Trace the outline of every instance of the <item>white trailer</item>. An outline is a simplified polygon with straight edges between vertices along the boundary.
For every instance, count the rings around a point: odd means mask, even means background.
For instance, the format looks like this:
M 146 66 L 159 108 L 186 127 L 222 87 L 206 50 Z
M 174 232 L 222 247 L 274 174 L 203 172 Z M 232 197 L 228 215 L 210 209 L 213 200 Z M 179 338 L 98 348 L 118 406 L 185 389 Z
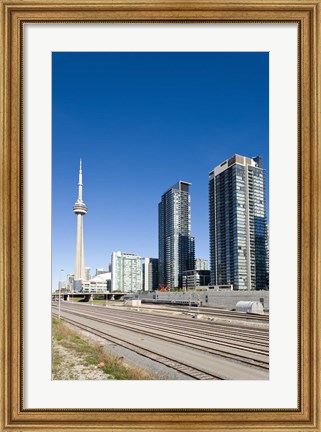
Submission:
M 264 313 L 263 307 L 262 303 L 261 303 L 257 301 L 239 301 L 236 305 L 236 311 L 241 312 L 251 313 L 262 314 Z

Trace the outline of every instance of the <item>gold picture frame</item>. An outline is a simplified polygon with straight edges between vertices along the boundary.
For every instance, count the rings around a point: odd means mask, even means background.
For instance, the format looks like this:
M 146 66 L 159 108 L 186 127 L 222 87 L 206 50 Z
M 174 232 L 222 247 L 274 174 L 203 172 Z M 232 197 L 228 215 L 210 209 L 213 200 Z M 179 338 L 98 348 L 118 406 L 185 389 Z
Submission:
M 1 7 L 1 124 L 1 218 L 0 273 L 1 277 L 0 350 L 0 376 L 1 392 L 0 429 L 4 431 L 66 431 L 163 430 L 169 431 L 192 430 L 250 431 L 257 432 L 272 431 L 321 432 L 320 315 L 321 257 L 320 192 L 321 168 L 320 149 L 320 60 L 321 0 L 240 0 L 172 1 L 88 0 L 1 0 Z M 298 136 L 300 152 L 299 157 L 299 276 L 300 296 L 299 301 L 299 400 L 297 409 L 228 409 L 224 410 L 192 409 L 109 409 L 24 409 L 23 404 L 23 293 L 23 123 L 23 25 L 27 22 L 100 22 L 104 21 L 115 22 L 208 22 L 245 22 L 249 23 L 294 22 L 298 24 L 299 38 L 299 107 Z

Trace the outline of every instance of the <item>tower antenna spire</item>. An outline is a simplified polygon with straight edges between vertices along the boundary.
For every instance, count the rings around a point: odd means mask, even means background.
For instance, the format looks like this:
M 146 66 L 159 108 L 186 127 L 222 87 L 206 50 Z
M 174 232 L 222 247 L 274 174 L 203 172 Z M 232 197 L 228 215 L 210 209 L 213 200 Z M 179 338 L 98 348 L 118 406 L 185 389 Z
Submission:
M 77 237 L 76 248 L 75 271 L 75 280 L 80 280 L 85 279 L 84 251 L 83 225 L 83 217 L 87 212 L 87 208 L 85 204 L 82 199 L 83 190 L 82 175 L 82 159 L 80 158 L 79 172 L 78 191 L 78 198 L 76 202 L 73 207 L 73 211 L 77 217 Z
M 78 188 L 78 199 L 81 203 L 82 201 L 82 185 L 83 187 L 82 178 L 82 160 L 80 157 L 79 177 Z

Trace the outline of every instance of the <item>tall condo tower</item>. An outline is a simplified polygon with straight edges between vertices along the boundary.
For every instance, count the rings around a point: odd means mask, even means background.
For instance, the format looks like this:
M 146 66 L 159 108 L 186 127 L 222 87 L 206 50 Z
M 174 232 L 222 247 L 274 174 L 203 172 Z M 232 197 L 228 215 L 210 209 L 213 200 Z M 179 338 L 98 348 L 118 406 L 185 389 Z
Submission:
M 209 173 L 209 201 L 210 223 L 210 245 L 211 283 L 215 285 L 233 285 L 234 290 L 262 290 L 268 288 L 267 259 L 267 240 L 266 217 L 265 184 L 265 176 L 263 168 L 263 161 L 261 157 L 250 158 L 238 155 L 226 160 Z
M 118 251 L 112 253 L 111 266 L 112 264 L 111 279 L 111 291 L 132 292 L 136 292 L 142 290 L 142 268 L 141 257 L 135 254 L 131 253 L 123 253 Z
M 82 178 L 82 162 L 80 158 L 79 180 L 78 185 L 78 198 L 76 202 L 73 207 L 73 211 L 77 217 L 77 236 L 76 247 L 75 270 L 75 275 L 74 277 L 75 281 L 81 279 L 86 279 L 86 274 L 84 260 L 84 249 L 83 226 L 83 217 L 87 212 L 87 208 L 82 198 L 83 189 Z
M 193 270 L 195 267 L 195 239 L 191 235 L 191 198 L 189 192 L 190 182 L 179 181 L 161 196 L 161 201 L 158 206 L 159 214 L 159 285 L 167 284 L 172 288 L 182 287 L 182 280 L 183 272 L 187 270 Z

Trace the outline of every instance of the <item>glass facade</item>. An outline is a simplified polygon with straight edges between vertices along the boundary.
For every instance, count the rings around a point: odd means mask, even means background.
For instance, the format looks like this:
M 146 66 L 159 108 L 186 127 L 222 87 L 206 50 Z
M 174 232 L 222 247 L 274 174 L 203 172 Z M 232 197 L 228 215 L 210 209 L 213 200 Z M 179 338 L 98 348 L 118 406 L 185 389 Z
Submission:
M 190 289 L 195 289 L 195 288 L 200 286 L 204 287 L 205 286 L 207 287 L 210 283 L 210 271 L 208 270 L 200 270 L 194 269 L 196 270 L 190 270 L 183 272 L 183 288 Z
M 191 200 L 189 192 L 190 183 L 179 181 L 163 195 L 158 207 L 159 215 L 159 285 L 167 284 L 172 288 L 182 287 L 182 275 L 183 271 L 194 269 L 195 255 L 195 250 L 194 237 L 191 236 Z
M 158 259 L 154 258 L 145 258 L 142 260 L 143 282 L 143 290 L 146 291 L 153 291 L 158 289 Z
M 125 253 L 117 252 L 113 252 L 112 257 L 112 278 L 111 287 L 112 291 L 130 292 L 134 292 L 142 290 L 142 270 L 141 257 L 134 254 Z
M 195 261 L 195 270 L 208 270 L 208 260 L 206 259 L 196 258 Z
M 252 159 L 236 155 L 229 160 L 224 162 L 209 174 L 210 243 L 211 283 L 215 285 L 232 285 L 236 290 L 249 289 L 256 290 L 267 289 L 268 285 L 267 268 L 267 242 L 266 219 L 265 190 L 265 181 L 262 158 L 256 158 Z

